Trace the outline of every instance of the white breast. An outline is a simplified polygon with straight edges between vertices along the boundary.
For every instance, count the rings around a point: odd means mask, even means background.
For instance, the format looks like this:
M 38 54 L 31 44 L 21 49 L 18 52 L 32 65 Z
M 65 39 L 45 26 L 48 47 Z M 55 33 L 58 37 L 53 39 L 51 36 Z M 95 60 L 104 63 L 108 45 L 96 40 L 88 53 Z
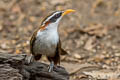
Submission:
M 49 41 L 53 44 L 57 44 L 59 40 L 59 36 L 57 30 L 52 29 L 50 30 L 38 31 L 37 35 L 37 39 L 43 39 L 44 41 L 44 38 L 46 42 L 46 39 L 49 43 Z
M 57 28 L 52 28 L 54 29 L 47 29 L 43 31 L 38 31 L 36 39 L 35 44 L 33 48 L 33 50 L 34 50 L 36 54 L 41 54 L 49 56 L 54 56 L 58 41 L 59 41 L 59 37 L 58 33 Z M 47 26 L 50 27 L 52 26 Z

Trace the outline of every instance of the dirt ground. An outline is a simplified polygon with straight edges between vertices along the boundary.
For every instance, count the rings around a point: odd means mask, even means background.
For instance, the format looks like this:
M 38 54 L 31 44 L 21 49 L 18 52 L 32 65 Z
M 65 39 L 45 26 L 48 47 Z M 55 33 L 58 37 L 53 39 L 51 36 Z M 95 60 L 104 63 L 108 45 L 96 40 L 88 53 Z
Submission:
M 0 0 L 0 52 L 5 53 L 19 54 L 24 53 L 29 54 L 29 42 L 31 35 L 36 28 L 40 26 L 42 20 L 50 13 L 57 10 L 75 9 L 77 11 L 75 12 L 65 16 L 61 21 L 59 27 L 59 31 L 62 43 L 62 46 L 69 54 L 62 56 L 61 57 L 61 65 L 65 67 L 70 74 L 70 79 L 73 80 L 99 80 L 120 80 L 120 0 Z M 43 57 L 41 61 L 46 62 L 46 59 Z

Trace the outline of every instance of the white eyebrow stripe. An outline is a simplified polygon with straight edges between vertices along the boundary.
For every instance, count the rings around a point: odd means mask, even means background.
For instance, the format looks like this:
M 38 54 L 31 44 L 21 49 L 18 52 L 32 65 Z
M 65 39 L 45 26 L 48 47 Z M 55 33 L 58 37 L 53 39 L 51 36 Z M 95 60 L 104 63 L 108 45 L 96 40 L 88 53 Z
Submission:
M 61 11 L 58 11 L 54 13 L 46 19 L 43 23 L 44 24 L 48 21 L 55 15 Z

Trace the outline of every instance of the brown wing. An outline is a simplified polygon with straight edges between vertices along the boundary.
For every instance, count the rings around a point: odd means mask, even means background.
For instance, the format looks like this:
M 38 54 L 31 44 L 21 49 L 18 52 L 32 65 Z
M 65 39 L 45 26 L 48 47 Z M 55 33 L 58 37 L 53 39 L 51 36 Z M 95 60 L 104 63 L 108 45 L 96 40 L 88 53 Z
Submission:
M 61 48 L 61 42 L 60 39 L 57 45 L 55 53 L 57 55 L 55 55 L 53 60 L 56 66 L 59 62 L 60 65 L 60 55 L 64 55 L 68 53 L 65 51 L 65 50 Z
M 34 43 L 36 39 L 37 29 L 33 34 L 30 40 L 30 50 L 33 55 L 34 55 L 33 48 Z
M 42 55 L 41 54 L 37 54 L 33 51 L 33 47 L 36 39 L 36 36 L 37 32 L 39 29 L 35 31 L 32 36 L 30 42 L 30 50 L 33 56 L 34 56 L 34 60 L 36 60 L 36 61 L 40 59 Z
M 59 40 L 58 48 L 59 46 L 61 50 L 60 49 L 60 54 L 63 55 L 69 54 L 65 51 L 65 50 L 61 48 L 61 41 Z

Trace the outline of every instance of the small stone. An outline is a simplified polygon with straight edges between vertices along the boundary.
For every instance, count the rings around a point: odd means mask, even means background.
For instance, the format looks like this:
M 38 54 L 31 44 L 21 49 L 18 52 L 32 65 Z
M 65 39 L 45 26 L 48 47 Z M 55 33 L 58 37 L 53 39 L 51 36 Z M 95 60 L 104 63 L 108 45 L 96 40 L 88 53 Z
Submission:
M 74 56 L 76 59 L 80 59 L 82 57 L 78 54 L 74 54 Z

